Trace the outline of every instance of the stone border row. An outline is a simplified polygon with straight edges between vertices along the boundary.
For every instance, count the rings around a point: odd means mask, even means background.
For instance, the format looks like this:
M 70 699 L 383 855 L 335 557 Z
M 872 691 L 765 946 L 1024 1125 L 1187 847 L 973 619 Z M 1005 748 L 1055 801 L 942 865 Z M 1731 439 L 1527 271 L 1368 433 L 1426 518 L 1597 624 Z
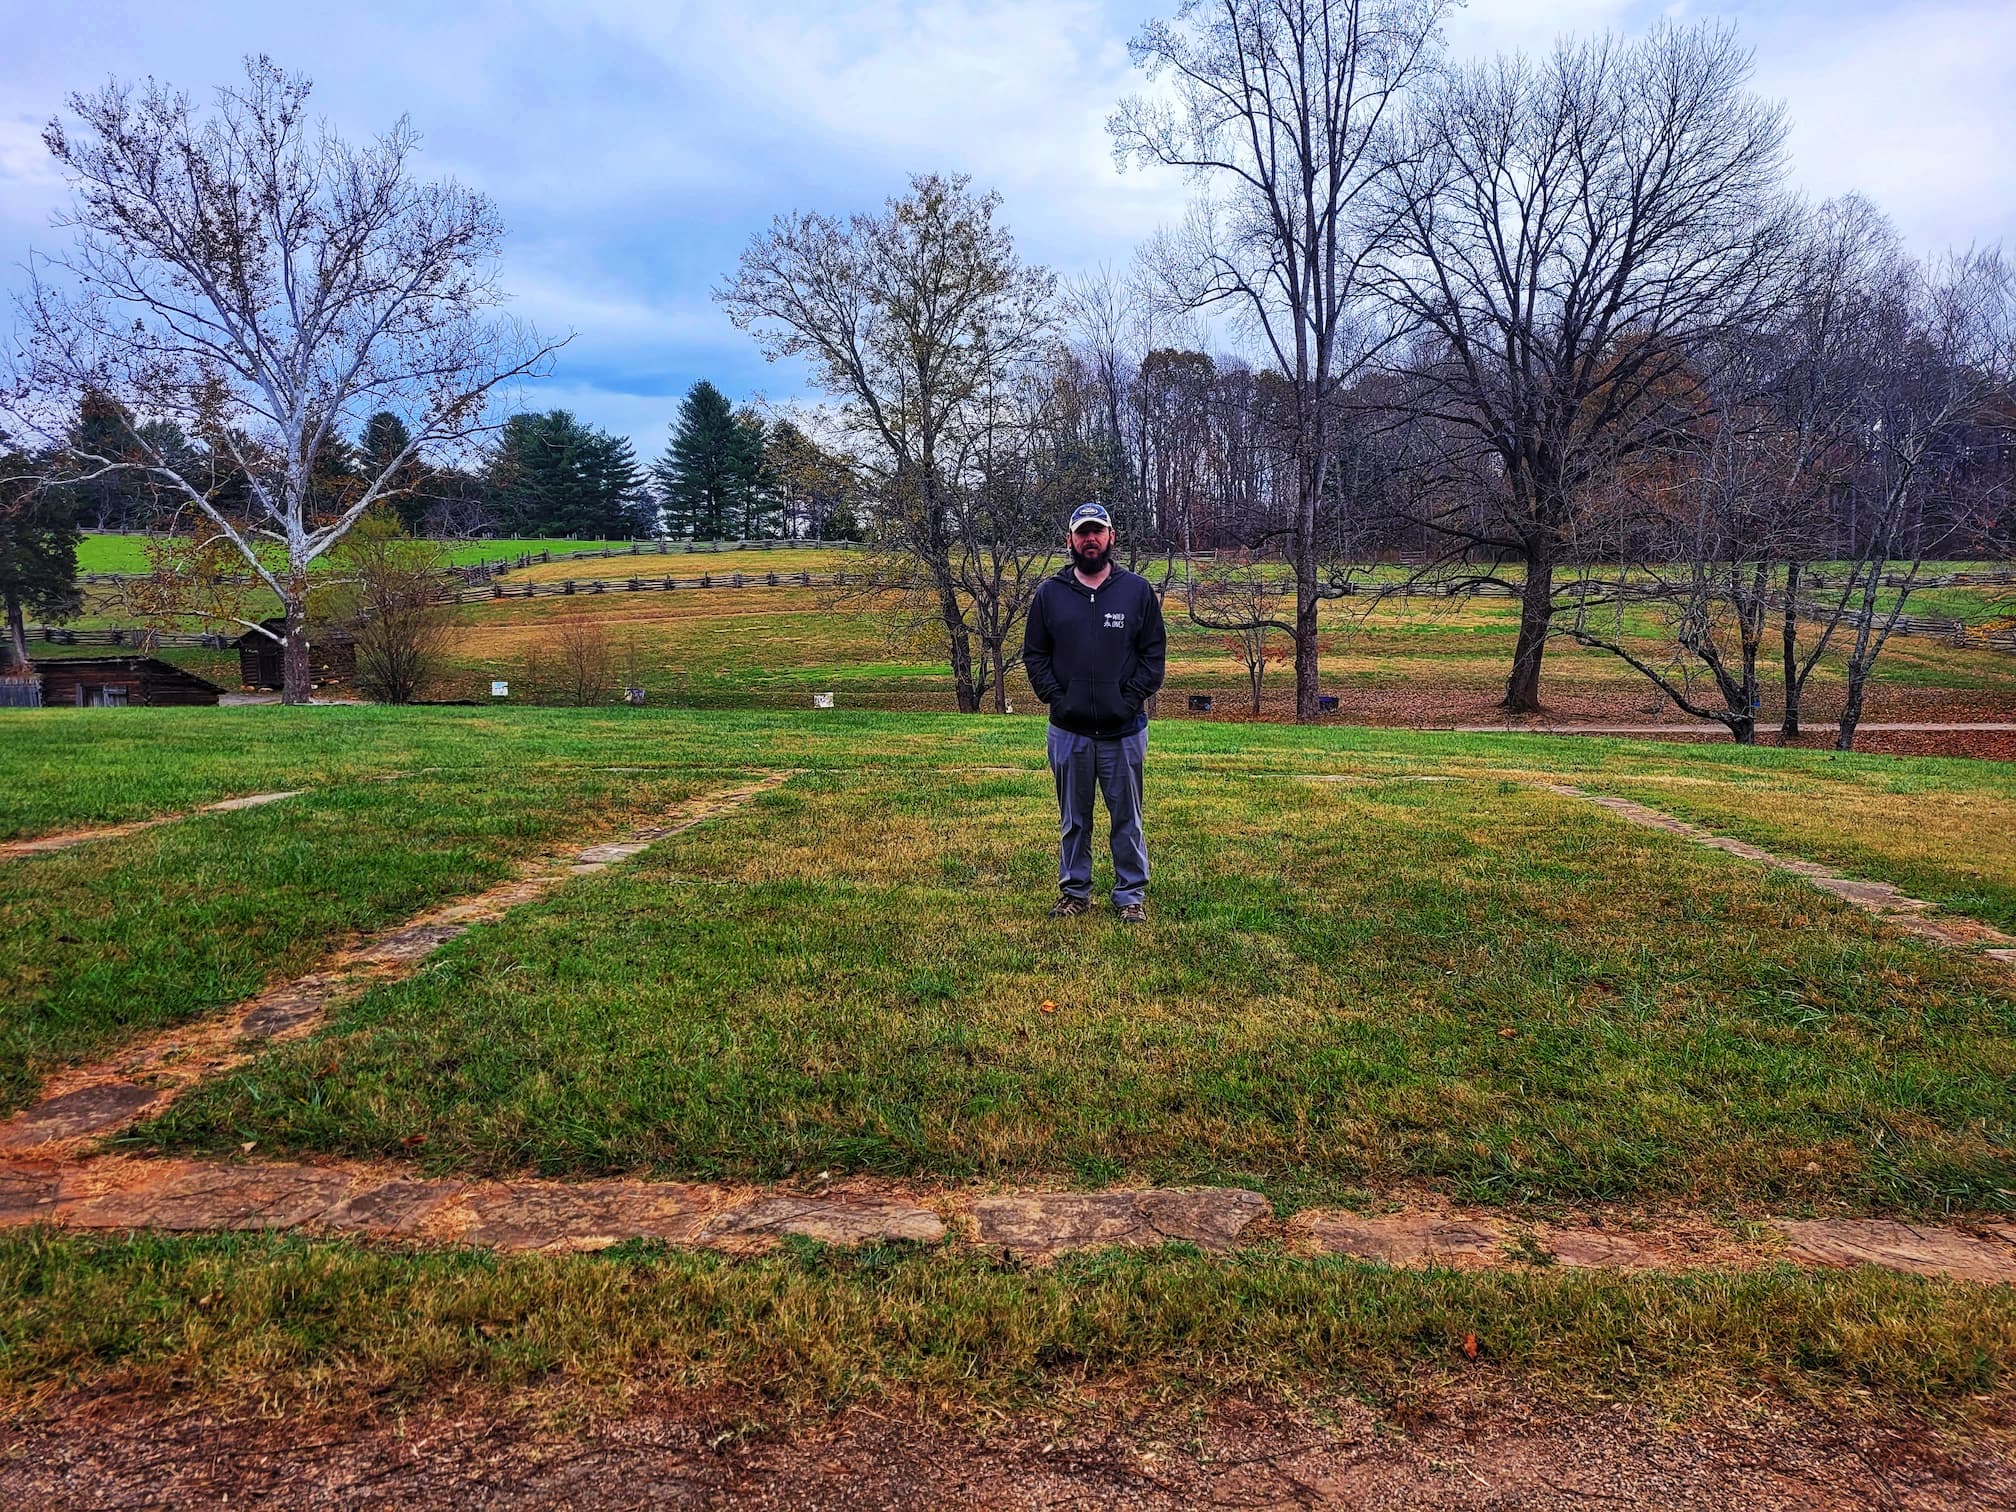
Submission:
M 857 1184 L 821 1193 L 640 1181 L 481 1181 L 415 1177 L 395 1168 L 126 1158 L 63 1159 L 81 1139 L 122 1128 L 159 1109 L 187 1086 L 249 1058 L 259 1043 L 308 1033 L 332 1004 L 374 980 L 405 974 L 466 929 L 543 895 L 569 876 L 595 872 L 740 804 L 795 775 L 789 772 L 692 799 L 623 841 L 590 846 L 468 900 L 426 914 L 215 1020 L 159 1036 L 107 1063 L 70 1074 L 40 1102 L 0 1127 L 0 1226 L 38 1224 L 75 1229 L 201 1231 L 299 1229 L 528 1251 L 592 1250 L 635 1239 L 746 1253 L 790 1235 L 832 1244 L 962 1242 L 1037 1261 L 1073 1250 L 1186 1242 L 1213 1253 L 1277 1235 L 1295 1253 L 1346 1256 L 1394 1265 L 1475 1269 L 1537 1264 L 1630 1271 L 1761 1264 L 1776 1259 L 1825 1266 L 1870 1265 L 1986 1283 L 2016 1283 L 2016 1225 L 1922 1226 L 1881 1219 L 1775 1220 L 1772 1245 L 1741 1244 L 1709 1222 L 1544 1226 L 1440 1211 L 1375 1215 L 1312 1209 L 1274 1226 L 1266 1198 L 1238 1188 L 938 1194 L 931 1203 Z M 1599 805 L 1622 817 L 1797 874 L 1859 907 L 1948 943 L 2016 942 L 1971 920 L 1922 920 L 1927 903 L 1715 834 L 1644 806 L 1559 783 L 1535 786 Z M 2016 961 L 2016 949 L 1988 953 Z
M 1935 904 L 1906 895 L 1892 884 L 1849 877 L 1816 862 L 1780 856 L 1748 842 L 1728 837 L 1629 799 L 1589 792 L 1571 784 L 1534 781 L 1532 787 L 1596 805 L 1634 824 L 1667 832 L 1701 845 L 1792 874 L 1907 933 L 1948 946 L 1980 949 L 1981 955 L 2016 967 L 2016 938 L 1977 920 L 1954 914 L 1925 917 Z
M 335 956 L 312 972 L 268 989 L 223 1014 L 166 1030 L 126 1047 L 102 1062 L 53 1074 L 38 1100 L 0 1125 L 0 1155 L 30 1152 L 56 1153 L 83 1140 L 112 1133 L 158 1113 L 190 1086 L 245 1063 L 266 1044 L 307 1034 L 323 1021 L 331 1007 L 376 983 L 408 976 L 439 948 L 474 927 L 548 894 L 570 877 L 596 872 L 665 838 L 700 825 L 788 780 L 796 773 L 785 770 L 752 783 L 689 798 L 658 819 L 634 829 L 626 839 L 577 849 L 571 845 L 485 892 L 430 911 Z
M 1445 1210 L 1366 1215 L 1341 1210 L 1309 1209 L 1278 1225 L 1264 1196 L 1239 1188 L 919 1194 L 859 1180 L 825 1192 L 634 1180 L 490 1181 L 419 1177 L 385 1166 L 104 1157 L 85 1161 L 0 1161 L 0 1227 L 36 1225 L 75 1230 L 200 1232 L 290 1230 L 526 1252 L 581 1253 L 636 1240 L 746 1255 L 792 1236 L 845 1247 L 883 1243 L 960 1244 L 1039 1264 L 1071 1251 L 1187 1243 L 1214 1254 L 1269 1239 L 1302 1256 L 1340 1256 L 1392 1266 L 1490 1270 L 1543 1266 L 1629 1272 L 1742 1269 L 1781 1261 L 1835 1269 L 1863 1265 L 1984 1284 L 2016 1284 L 2016 1223 L 1963 1227 L 1871 1219 L 1768 1220 L 1762 1238 L 1743 1239 L 1701 1215 L 1645 1222 L 1594 1213 L 1575 1223 L 1528 1223 Z
M 191 810 L 160 815 L 136 821 L 87 829 L 66 831 L 25 840 L 0 843 L 0 861 L 56 852 L 93 842 L 122 838 L 157 827 L 178 822 L 206 813 L 229 812 L 266 805 L 301 795 L 306 789 L 251 794 L 200 806 Z

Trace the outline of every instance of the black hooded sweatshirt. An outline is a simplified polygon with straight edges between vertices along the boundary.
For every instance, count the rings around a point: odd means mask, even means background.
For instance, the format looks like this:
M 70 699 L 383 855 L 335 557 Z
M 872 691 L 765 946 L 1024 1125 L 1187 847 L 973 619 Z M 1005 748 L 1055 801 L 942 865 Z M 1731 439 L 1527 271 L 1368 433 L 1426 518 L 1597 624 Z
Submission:
M 1097 590 L 1085 587 L 1069 564 L 1038 587 L 1027 616 L 1023 646 L 1023 663 L 1036 695 L 1049 706 L 1049 723 L 1069 732 L 1097 739 L 1121 738 L 1146 728 L 1145 702 L 1162 686 L 1165 673 L 1165 633 L 1160 603 L 1147 579 L 1115 566 Z

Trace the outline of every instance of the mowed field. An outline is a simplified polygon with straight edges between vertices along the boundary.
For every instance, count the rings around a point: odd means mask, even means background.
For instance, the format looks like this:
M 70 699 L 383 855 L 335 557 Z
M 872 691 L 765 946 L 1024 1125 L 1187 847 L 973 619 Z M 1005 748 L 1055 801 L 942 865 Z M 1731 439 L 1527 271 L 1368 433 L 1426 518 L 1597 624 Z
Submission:
M 60 710 L 10 715 L 0 747 L 0 835 L 16 839 L 182 812 L 233 794 L 293 790 L 291 799 L 0 863 L 0 1102 L 18 1109 L 52 1077 L 161 1027 L 202 1021 L 375 931 L 703 794 L 770 779 L 751 800 L 470 930 L 406 976 L 365 989 L 303 1038 L 254 1049 L 106 1147 L 127 1154 L 390 1165 L 414 1177 L 638 1177 L 813 1191 L 835 1182 L 908 1195 L 1177 1185 L 1255 1190 L 1280 1222 L 1313 1205 L 1377 1213 L 1433 1199 L 1505 1218 L 1651 1224 L 1679 1210 L 1739 1238 L 1768 1216 L 1860 1215 L 2001 1223 L 2016 1203 L 2016 973 L 1980 952 L 1917 939 L 1792 877 L 1624 820 L 1545 784 L 1631 797 L 2016 931 L 2016 778 L 1999 763 L 1184 721 L 1155 727 L 1148 774 L 1151 922 L 1052 919 L 1055 811 L 1033 721 L 867 712 L 642 710 Z M 1182 1245 L 1073 1254 L 1047 1266 L 955 1244 L 791 1245 L 743 1258 L 634 1243 L 589 1256 L 293 1235 L 96 1235 L 0 1228 L 0 1401 L 115 1391 L 271 1409 L 534 1388 L 607 1407 L 663 1390 L 736 1389 L 800 1407 L 903 1403 L 956 1413 L 1265 1391 L 1307 1402 L 1487 1383 L 1580 1402 L 1626 1398 L 1677 1411 L 1839 1394 L 1959 1423 L 2009 1404 L 2016 1288 L 1773 1263 L 1638 1273 L 1531 1263 L 1482 1273 L 1308 1256 L 1266 1227 L 1227 1256 Z
M 462 609 L 446 681 L 470 697 L 522 667 L 529 651 L 552 643 L 562 620 L 586 621 L 603 631 L 618 669 L 634 668 L 650 699 L 688 707 L 803 708 L 813 692 L 834 691 L 843 707 L 945 710 L 952 706 L 952 683 L 942 658 L 926 637 L 903 634 L 886 608 L 825 589 L 773 586 L 598 594 L 581 578 L 573 596 L 498 600 Z M 1516 603 L 1495 597 L 1458 603 L 1416 598 L 1367 603 L 1344 598 L 1323 607 L 1323 685 L 1340 698 L 1340 720 L 1386 724 L 1489 722 L 1509 665 L 1517 626 Z M 1885 652 L 1871 691 L 1870 719 L 2006 719 L 2016 715 L 2016 659 L 2010 653 L 1899 636 Z M 1669 709 L 1640 674 L 1606 653 L 1580 648 L 1563 636 L 1550 647 L 1542 695 L 1560 715 L 1646 723 Z M 1212 695 L 1215 718 L 1242 718 L 1251 707 L 1245 672 L 1224 634 L 1191 623 L 1174 592 L 1164 613 L 1171 634 L 1163 717 L 1182 717 L 1190 694 Z M 1839 712 L 1842 657 L 1831 651 L 1808 686 L 1808 718 Z M 1628 642 L 1663 666 L 1671 661 L 1652 615 L 1634 609 L 1623 627 Z M 1275 720 L 1291 714 L 1292 674 L 1278 663 L 1266 673 L 1262 712 Z M 1037 712 L 1027 681 L 1014 670 L 1007 691 L 1018 712 Z M 1764 713 L 1774 716 L 1780 702 L 1766 666 Z
M 489 702 L 491 681 L 512 682 L 518 702 L 528 696 L 527 659 L 551 651 L 563 620 L 593 626 L 608 645 L 611 686 L 634 677 L 652 705 L 722 709 L 805 708 L 814 692 L 834 692 L 842 707 L 949 712 L 955 703 L 942 651 L 929 634 L 904 630 L 888 604 L 825 586 L 792 587 L 790 574 L 858 573 L 861 553 L 817 547 L 700 551 L 632 556 L 624 543 L 606 543 L 610 556 L 532 564 L 496 581 L 505 597 L 461 606 L 433 698 Z M 1404 726 L 1493 723 L 1516 636 L 1517 610 L 1513 599 L 1358 598 L 1324 605 L 1323 682 L 1340 700 L 1339 721 Z M 1898 636 L 1880 661 L 1865 718 L 1881 721 L 2016 719 L 2016 658 L 2006 652 Z M 1563 635 L 1549 649 L 1542 693 L 1555 716 L 1637 724 L 1679 717 L 1640 674 L 1606 653 L 1580 648 Z M 1189 694 L 1210 694 L 1213 720 L 1250 718 L 1246 672 L 1223 634 L 1190 622 L 1179 586 L 1169 594 L 1170 665 L 1161 718 L 1186 718 Z M 1982 621 L 2016 611 L 2011 589 L 1992 587 L 1934 589 L 1912 599 L 1912 612 Z M 1594 625 L 1663 667 L 1675 666 L 1668 628 L 1642 607 L 1619 619 L 1606 611 Z M 1839 713 L 1843 655 L 1836 649 L 1823 660 L 1809 687 L 1805 713 L 1816 722 Z M 168 647 L 160 655 L 231 689 L 238 683 L 236 653 Z M 1262 717 L 1292 717 L 1292 676 L 1284 664 L 1267 671 Z M 592 542 L 472 542 L 464 552 L 494 557 L 510 549 L 588 550 Z M 131 623 L 102 584 L 79 628 Z M 1767 723 L 1779 713 L 1774 644 L 1766 648 L 1762 713 Z M 642 592 L 616 591 L 633 580 L 658 583 L 668 576 L 683 584 L 708 577 L 714 586 Z M 1009 676 L 1009 697 L 1020 714 L 1039 710 L 1018 670 Z M 95 537 L 87 544 L 101 555 L 138 549 L 137 538 Z M 105 648 L 37 646 L 37 655 L 100 654 Z M 527 587 L 549 590 L 571 581 L 573 594 L 513 599 Z M 1372 582 L 1390 582 L 1399 569 L 1379 569 Z M 1705 683 L 1696 696 L 1716 702 Z

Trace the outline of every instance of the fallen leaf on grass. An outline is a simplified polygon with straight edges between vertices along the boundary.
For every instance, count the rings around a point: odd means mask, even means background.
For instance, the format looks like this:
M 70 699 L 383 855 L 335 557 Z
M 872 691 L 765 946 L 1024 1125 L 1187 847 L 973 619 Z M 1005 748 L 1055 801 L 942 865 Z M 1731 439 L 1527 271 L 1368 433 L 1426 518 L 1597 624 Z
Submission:
M 1473 1333 L 1466 1333 L 1462 1342 L 1462 1350 L 1466 1358 L 1474 1360 L 1478 1355 L 1478 1343 L 1477 1336 Z
M 257 1140 L 249 1140 L 242 1143 L 240 1147 L 242 1152 L 249 1153 L 256 1147 Z
M 413 1148 L 426 1144 L 427 1139 L 426 1134 L 412 1134 L 402 1138 L 400 1142 L 404 1147 Z
M 1044 1000 L 1040 1005 L 1040 1011 L 1044 1013 L 1053 1013 L 1057 1011 L 1057 1006 L 1054 1001 L 1048 1000 Z
M 1516 1030 L 1509 1027 L 1499 1029 L 1498 1034 L 1500 1038 L 1507 1039 L 1512 1039 L 1516 1037 Z

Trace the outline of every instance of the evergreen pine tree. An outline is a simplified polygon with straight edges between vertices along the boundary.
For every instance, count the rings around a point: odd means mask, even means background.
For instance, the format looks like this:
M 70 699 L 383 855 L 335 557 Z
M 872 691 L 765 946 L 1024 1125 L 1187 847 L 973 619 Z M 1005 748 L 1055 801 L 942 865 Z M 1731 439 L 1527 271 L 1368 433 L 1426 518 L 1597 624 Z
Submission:
M 782 498 L 778 480 L 769 462 L 769 430 L 761 416 L 747 407 L 735 414 L 737 475 L 741 485 L 737 514 L 734 521 L 735 533 L 743 539 L 765 539 L 781 534 Z
M 585 458 L 591 474 L 587 483 L 601 534 L 611 538 L 630 538 L 655 534 L 656 511 L 632 444 L 628 439 L 595 430 Z
M 399 416 L 390 411 L 379 411 L 369 417 L 360 436 L 357 450 L 359 467 L 367 483 L 378 478 L 398 455 L 411 444 L 411 433 Z M 419 488 L 425 469 L 416 455 L 401 464 L 389 485 L 387 500 L 405 529 L 412 534 L 420 533 L 428 515 L 431 502 Z
M 628 536 L 650 529 L 650 505 L 631 443 L 585 425 L 566 410 L 512 416 L 501 430 L 486 474 L 499 530 L 521 536 L 559 535 L 598 538 Z
M 40 488 L 25 483 L 9 485 L 0 494 L 0 602 L 3 606 L 9 639 L 0 650 L 0 665 L 27 662 L 24 614 L 30 611 L 46 621 L 72 618 L 82 606 L 82 593 L 77 583 L 76 549 L 81 538 L 76 523 L 74 489 Z M 0 476 L 25 474 L 37 469 L 32 459 L 17 455 L 0 455 Z
M 747 429 L 718 389 L 705 379 L 694 383 L 683 402 L 672 440 L 652 471 L 668 533 L 702 539 L 726 539 L 738 534 L 743 525 L 748 495 L 755 485 L 754 471 L 760 457 L 760 441 L 753 448 Z
M 142 473 L 123 468 L 68 484 L 66 505 L 81 520 L 98 530 L 134 530 L 151 528 L 148 490 Z M 105 393 L 87 389 L 80 398 L 78 418 L 68 433 L 68 446 L 78 459 L 73 465 L 75 473 L 86 474 L 98 470 L 99 464 L 87 459 L 128 460 L 136 455 L 132 417 L 124 407 Z
M 361 495 L 364 486 L 355 450 L 333 429 L 315 454 L 311 471 L 308 511 L 311 518 L 322 520 L 333 518 L 352 506 Z

